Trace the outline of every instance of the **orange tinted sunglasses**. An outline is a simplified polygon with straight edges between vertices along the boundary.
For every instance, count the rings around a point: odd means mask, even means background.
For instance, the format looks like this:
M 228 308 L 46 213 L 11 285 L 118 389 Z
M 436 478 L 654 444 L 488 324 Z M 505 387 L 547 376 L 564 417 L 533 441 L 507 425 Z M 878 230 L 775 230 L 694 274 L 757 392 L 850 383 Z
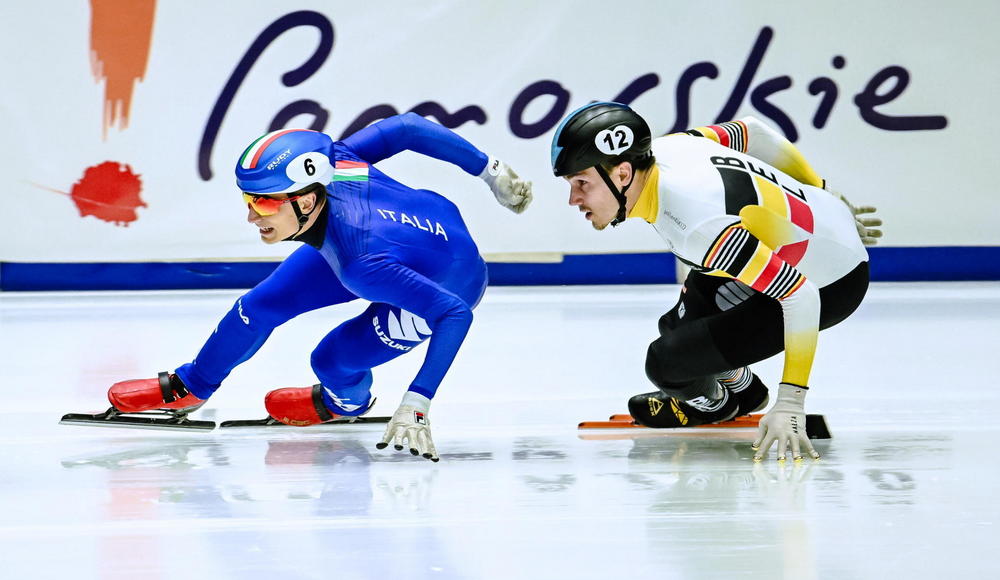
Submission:
M 277 214 L 282 204 L 298 199 L 302 195 L 297 195 L 282 199 L 277 199 L 272 197 L 252 194 L 243 192 L 243 198 L 245 202 L 251 208 L 260 216 L 271 216 Z

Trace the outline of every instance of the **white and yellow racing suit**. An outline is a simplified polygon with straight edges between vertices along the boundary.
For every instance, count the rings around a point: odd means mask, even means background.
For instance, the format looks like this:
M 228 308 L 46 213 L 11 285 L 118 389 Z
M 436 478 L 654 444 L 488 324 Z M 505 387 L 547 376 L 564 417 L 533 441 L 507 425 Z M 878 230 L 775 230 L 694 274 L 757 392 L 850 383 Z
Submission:
M 647 375 L 664 392 L 686 399 L 705 393 L 704 379 L 759 361 L 784 351 L 783 383 L 807 387 L 820 330 L 844 320 L 860 304 L 868 285 L 868 258 L 849 208 L 835 195 L 823 189 L 824 184 L 794 146 L 776 132 L 752 117 L 656 138 L 651 145 L 656 161 L 629 216 L 649 221 L 678 258 L 692 267 L 677 305 L 660 319 L 660 338 L 651 345 L 647 357 Z

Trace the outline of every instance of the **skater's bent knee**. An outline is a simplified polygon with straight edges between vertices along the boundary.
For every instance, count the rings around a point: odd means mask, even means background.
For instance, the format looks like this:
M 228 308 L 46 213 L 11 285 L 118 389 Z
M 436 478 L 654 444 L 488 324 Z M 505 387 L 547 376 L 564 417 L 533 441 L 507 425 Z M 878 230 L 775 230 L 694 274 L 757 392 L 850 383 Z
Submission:
M 645 367 L 646 374 L 650 381 L 657 385 L 682 382 L 692 377 L 686 364 L 678 357 L 674 356 L 662 338 L 649 345 L 646 356 Z

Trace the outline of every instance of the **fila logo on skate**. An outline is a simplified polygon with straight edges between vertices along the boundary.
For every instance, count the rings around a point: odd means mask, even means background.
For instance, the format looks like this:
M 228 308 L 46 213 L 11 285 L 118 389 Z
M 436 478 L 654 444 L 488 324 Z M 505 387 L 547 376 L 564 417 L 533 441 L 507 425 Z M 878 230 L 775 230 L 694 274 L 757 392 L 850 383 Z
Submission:
M 716 411 L 722 407 L 728 400 L 728 393 L 724 392 L 722 398 L 716 401 L 711 400 L 706 397 L 702 396 L 687 400 L 686 403 L 691 406 L 700 411 L 707 412 L 711 412 Z
M 346 402 L 351 399 L 343 399 L 339 397 L 329 388 L 324 386 L 323 389 L 330 397 L 335 404 L 343 410 L 347 412 L 353 412 L 361 408 L 361 405 L 350 404 Z
M 373 317 L 372 321 L 376 334 L 382 342 L 391 348 L 403 351 L 408 351 L 412 349 L 413 345 L 400 344 L 397 340 L 419 342 L 423 340 L 425 335 L 431 335 L 432 331 L 424 320 L 407 311 L 400 309 L 398 318 L 395 312 L 389 310 L 387 318 L 388 336 L 383 330 L 377 316 Z

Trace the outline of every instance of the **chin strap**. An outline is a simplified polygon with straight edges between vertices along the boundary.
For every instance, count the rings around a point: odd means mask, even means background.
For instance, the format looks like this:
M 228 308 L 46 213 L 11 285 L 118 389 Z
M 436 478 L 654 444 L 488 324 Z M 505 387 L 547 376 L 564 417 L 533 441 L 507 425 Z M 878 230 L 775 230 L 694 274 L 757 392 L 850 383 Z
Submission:
M 615 219 L 610 222 L 610 226 L 614 227 L 626 220 L 626 198 L 625 193 L 634 181 L 635 174 L 633 171 L 632 179 L 620 191 L 616 186 L 606 171 L 599 165 L 594 167 L 597 172 L 604 181 L 619 204 L 619 209 Z
M 292 200 L 291 205 L 293 210 L 296 215 L 299 226 L 295 233 L 294 233 L 282 240 L 283 241 L 293 241 L 303 230 L 303 228 L 308 221 L 312 213 L 316 211 L 317 205 L 314 205 L 313 209 L 308 214 L 304 214 L 301 210 L 298 204 L 298 200 Z

